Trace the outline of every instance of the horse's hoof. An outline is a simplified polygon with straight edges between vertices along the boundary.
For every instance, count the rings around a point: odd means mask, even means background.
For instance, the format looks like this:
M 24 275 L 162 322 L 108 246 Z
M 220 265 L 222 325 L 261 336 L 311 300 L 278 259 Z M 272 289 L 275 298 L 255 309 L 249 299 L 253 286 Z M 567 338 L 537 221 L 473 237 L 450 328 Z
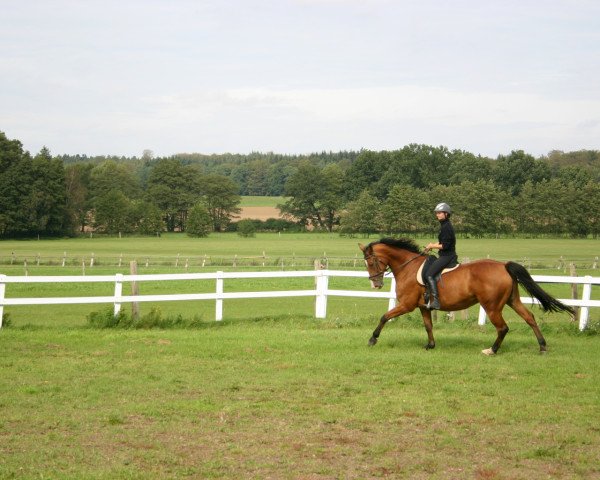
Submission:
M 377 338 L 373 337 L 371 337 L 368 343 L 369 346 L 374 346 L 377 342 Z
M 427 350 L 430 350 L 435 348 L 435 344 L 431 344 L 430 343 L 426 344 L 424 348 Z
M 496 354 L 495 353 L 492 349 L 493 348 L 489 348 L 481 351 L 481 353 L 488 356 L 492 356 Z
M 540 355 L 546 354 L 549 352 L 545 349 L 540 349 Z

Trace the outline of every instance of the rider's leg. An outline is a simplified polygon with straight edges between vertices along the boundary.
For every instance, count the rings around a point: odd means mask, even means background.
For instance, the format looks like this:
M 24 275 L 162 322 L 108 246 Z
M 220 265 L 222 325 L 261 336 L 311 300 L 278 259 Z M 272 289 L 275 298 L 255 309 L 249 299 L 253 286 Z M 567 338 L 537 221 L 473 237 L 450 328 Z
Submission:
M 440 272 L 452 261 L 454 257 L 448 256 L 440 256 L 432 263 L 427 272 L 427 282 L 430 288 L 430 294 L 429 301 L 426 307 L 430 310 L 439 310 L 440 308 L 439 296 L 438 292 L 437 283 L 435 280 L 435 276 Z
M 440 308 L 438 289 L 436 280 L 432 277 L 428 275 L 427 280 L 429 285 L 430 291 L 429 301 L 426 307 L 430 310 L 439 310 Z

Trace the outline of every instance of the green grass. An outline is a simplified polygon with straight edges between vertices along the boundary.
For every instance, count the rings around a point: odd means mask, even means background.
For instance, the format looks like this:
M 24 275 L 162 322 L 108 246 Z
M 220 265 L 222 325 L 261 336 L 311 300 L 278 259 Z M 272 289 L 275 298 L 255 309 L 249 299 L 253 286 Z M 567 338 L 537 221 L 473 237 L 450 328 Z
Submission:
M 25 275 L 24 259 L 27 258 L 27 274 L 32 275 L 86 275 L 129 273 L 129 261 L 138 260 L 138 274 L 252 270 L 299 270 L 313 269 L 315 260 L 329 259 L 331 268 L 363 270 L 364 266 L 357 243 L 375 239 L 340 237 L 336 234 L 258 234 L 256 238 L 243 239 L 235 234 L 214 234 L 205 239 L 194 239 L 182 234 L 166 234 L 160 237 L 109 238 L 103 237 L 52 240 L 0 241 L 0 273 L 8 275 Z M 578 275 L 598 275 L 598 271 L 590 268 L 600 249 L 599 240 L 533 239 L 461 239 L 458 244 L 462 260 L 489 257 L 504 260 L 516 260 L 530 267 L 533 274 L 567 275 L 569 262 L 578 264 Z M 32 325 L 84 325 L 88 314 L 104 307 L 100 305 L 65 305 L 61 306 L 6 307 L 15 326 Z M 226 319 L 242 319 L 264 315 L 295 314 L 312 315 L 314 311 L 314 298 L 292 298 L 290 299 L 238 300 L 224 301 L 224 313 Z M 113 295 L 113 284 L 7 285 L 7 297 L 40 296 L 76 296 Z M 328 303 L 328 315 L 342 318 L 371 315 L 376 318 L 386 309 L 387 301 L 381 300 L 331 298 Z M 263 280 L 229 280 L 224 283 L 226 291 L 311 289 L 314 285 L 312 279 L 267 279 Z M 159 304 L 141 304 L 142 314 L 157 306 L 167 315 L 200 316 L 208 321 L 214 319 L 214 301 L 198 302 L 167 302 Z M 214 292 L 214 281 L 140 283 L 141 294 Z M 331 289 L 370 289 L 366 279 L 338 279 L 330 280 Z M 556 298 L 571 298 L 570 285 L 543 285 Z M 593 288 L 591 297 L 600 299 L 600 289 Z M 592 321 L 598 318 L 598 309 L 591 309 Z M 477 318 L 477 307 L 468 312 L 472 318 Z M 68 252 L 66 266 L 61 266 L 64 252 Z M 94 267 L 89 267 L 93 251 L 95 260 Z M 507 311 L 507 319 L 515 318 L 512 312 Z M 124 293 L 128 294 L 129 285 L 124 285 Z M 427 239 L 417 239 L 423 245 Z M 35 260 L 39 254 L 40 264 Z
M 89 327 L 86 317 L 93 311 L 106 311 L 107 305 L 74 305 L 7 308 L 12 326 L 0 330 L 0 478 L 109 479 L 180 478 L 440 478 L 514 479 L 545 478 L 600 478 L 600 429 L 596 418 L 600 402 L 600 342 L 598 309 L 592 309 L 591 329 L 583 333 L 563 315 L 543 315 L 533 308 L 550 350 L 542 357 L 531 329 L 507 310 L 510 331 L 497 357 L 487 358 L 479 352 L 492 344 L 496 333 L 491 325 L 477 326 L 477 309 L 450 322 L 441 312 L 434 324 L 437 349 L 425 352 L 426 335 L 417 312 L 387 324 L 375 348 L 365 346 L 388 301 L 330 297 L 327 320 L 314 320 L 314 298 L 236 300 L 224 301 L 224 322 L 214 322 L 214 301 L 141 304 L 142 316 L 157 308 L 167 320 L 182 316 L 186 321 L 162 329 L 102 329 Z M 195 240 L 182 235 L 165 235 L 159 238 L 96 238 L 0 242 L 0 274 L 23 275 L 23 263 L 10 264 L 12 252 L 20 259 L 41 254 L 40 267 L 33 259 L 28 262 L 29 275 L 83 273 L 77 262 L 60 267 L 63 250 L 71 257 L 96 255 L 96 266 L 86 268 L 86 275 L 127 273 L 129 258 L 140 258 L 139 273 L 182 273 L 186 254 L 195 259 L 203 255 L 267 257 L 265 269 L 279 268 L 279 257 L 304 256 L 311 260 L 327 255 L 352 262 L 363 239 L 324 234 L 259 235 L 247 240 L 233 234 L 221 234 Z M 598 241 L 589 240 L 460 240 L 461 256 L 532 261 L 534 273 L 565 275 L 557 260 L 581 262 L 577 273 L 598 275 L 589 265 L 598 252 Z M 8 296 L 112 295 L 112 284 L 65 284 L 61 285 L 7 285 Z M 313 279 L 226 280 L 225 290 L 312 289 Z M 140 282 L 141 294 L 214 291 L 214 282 Z M 330 279 L 330 288 L 370 289 L 366 279 Z M 231 265 L 190 263 L 188 271 L 236 270 Z M 570 286 L 543 286 L 556 297 L 570 297 Z M 263 270 L 253 259 L 244 269 Z M 123 267 L 117 268 L 119 254 L 124 253 Z
M 286 197 L 280 196 L 274 196 L 270 197 L 262 196 L 242 196 L 241 199 L 240 207 L 277 207 L 277 205 L 282 204 L 286 201 Z
M 551 326 L 546 333 L 551 352 L 541 357 L 531 330 L 523 324 L 511 330 L 498 357 L 486 358 L 478 352 L 491 343 L 494 333 L 490 326 L 479 328 L 471 322 L 436 323 L 438 347 L 433 351 L 424 351 L 425 333 L 416 316 L 388 324 L 375 348 L 365 346 L 374 322 L 364 318 L 316 320 L 306 316 L 292 315 L 206 324 L 196 329 L 133 331 L 57 327 L 15 328 L 0 331 L 0 436 L 0 478 L 108 479 L 177 478 L 503 478 L 600 478 L 600 431 L 597 420 L 600 394 L 600 336 L 578 334 L 576 328 Z
M 206 238 L 191 238 L 184 234 L 164 234 L 160 237 L 86 237 L 71 239 L 41 240 L 0 240 L 0 269 L 11 262 L 12 255 L 21 266 L 27 258 L 29 267 L 36 265 L 36 257 L 40 255 L 42 264 L 52 259 L 55 265 L 60 264 L 66 251 L 68 261 L 77 260 L 77 266 L 82 258 L 89 262 L 92 253 L 100 263 L 105 259 L 116 265 L 120 254 L 125 262 L 135 258 L 141 263 L 148 259 L 167 259 L 174 266 L 178 255 L 182 266 L 186 258 L 198 259 L 206 255 L 216 257 L 250 256 L 259 258 L 264 254 L 271 260 L 281 257 L 339 257 L 354 258 L 361 255 L 357 244 L 375 240 L 380 237 L 342 237 L 334 233 L 285 233 L 281 234 L 259 233 L 254 238 L 243 238 L 233 233 L 214 233 Z M 574 262 L 591 266 L 595 258 L 600 256 L 600 240 L 588 239 L 458 239 L 459 258 L 472 260 L 489 257 L 494 259 L 523 261 L 547 267 L 558 267 L 562 256 L 563 263 Z M 417 238 L 416 242 L 422 246 L 434 238 L 430 237 Z

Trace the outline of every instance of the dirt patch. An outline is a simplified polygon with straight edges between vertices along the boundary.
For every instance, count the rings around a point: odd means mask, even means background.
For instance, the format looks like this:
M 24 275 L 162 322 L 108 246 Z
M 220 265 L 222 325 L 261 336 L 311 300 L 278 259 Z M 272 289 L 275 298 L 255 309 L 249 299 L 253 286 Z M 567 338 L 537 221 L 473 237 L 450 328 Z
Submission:
M 266 220 L 270 218 L 282 218 L 280 212 L 277 208 L 273 207 L 242 207 L 239 215 L 237 218 L 241 220 L 244 219 Z

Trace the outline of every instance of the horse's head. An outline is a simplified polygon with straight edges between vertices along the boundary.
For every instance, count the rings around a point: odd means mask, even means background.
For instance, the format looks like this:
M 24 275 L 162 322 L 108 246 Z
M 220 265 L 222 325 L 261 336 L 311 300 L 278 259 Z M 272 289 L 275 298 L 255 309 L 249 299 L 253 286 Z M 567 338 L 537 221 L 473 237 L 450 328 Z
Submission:
M 380 259 L 374 251 L 373 243 L 366 246 L 359 243 L 359 247 L 363 253 L 365 262 L 371 283 L 372 288 L 382 289 L 383 284 L 383 279 L 388 267 L 387 263 Z

